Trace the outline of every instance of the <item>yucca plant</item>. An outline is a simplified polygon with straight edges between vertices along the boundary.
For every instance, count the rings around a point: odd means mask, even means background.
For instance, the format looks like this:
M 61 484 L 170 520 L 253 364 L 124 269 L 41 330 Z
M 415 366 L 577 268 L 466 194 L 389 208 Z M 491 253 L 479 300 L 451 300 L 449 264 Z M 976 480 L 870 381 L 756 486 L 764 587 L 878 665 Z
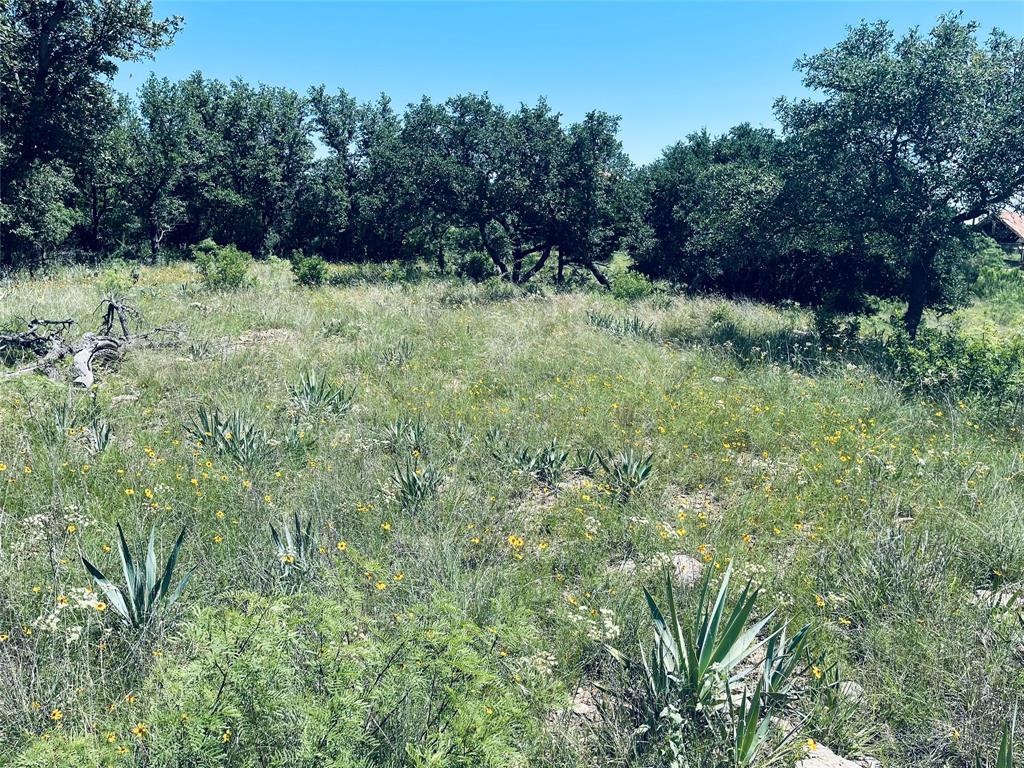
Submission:
M 103 452 L 109 444 L 113 435 L 109 421 L 102 417 L 97 415 L 93 419 L 91 430 L 91 438 L 93 450 L 97 453 Z
M 602 330 L 612 330 L 616 325 L 615 317 L 610 313 L 592 311 L 588 313 L 588 322 L 593 326 Z
M 635 315 L 618 323 L 617 330 L 618 334 L 624 336 L 632 336 L 643 339 L 654 339 L 657 334 L 654 326 L 644 321 L 638 316 Z
M 312 370 L 301 374 L 298 384 L 291 386 L 292 401 L 296 408 L 307 415 L 315 415 L 329 413 L 340 415 L 352 409 L 355 393 L 354 387 L 349 389 L 331 382 L 325 375 Z
M 523 447 L 511 453 L 508 459 L 510 464 L 520 471 L 530 475 L 539 482 L 546 483 L 553 483 L 560 477 L 569 455 L 568 451 L 558 444 L 557 439 L 554 439 L 544 447 L 535 450 L 527 447 Z
M 576 449 L 576 470 L 586 475 L 593 476 L 601 465 L 600 460 L 599 452 L 592 448 Z
M 995 763 L 991 765 L 991 768 L 1014 768 L 1017 764 L 1014 758 L 1013 744 L 1014 740 L 1016 713 L 1015 711 L 1013 718 L 1003 726 L 999 750 L 997 754 Z M 988 764 L 983 762 L 981 756 L 977 755 L 975 761 L 975 768 L 985 768 Z
M 611 484 L 615 487 L 621 500 L 627 500 L 641 491 L 647 484 L 651 478 L 653 470 L 653 453 L 641 454 L 631 447 L 623 451 L 613 454 L 597 454 L 598 461 L 608 476 Z
M 116 525 L 118 537 L 118 549 L 125 580 L 124 586 L 114 584 L 95 566 L 83 556 L 82 561 L 87 571 L 94 580 L 110 606 L 120 617 L 125 625 L 136 629 L 146 627 L 161 610 L 168 608 L 178 600 L 195 570 L 189 571 L 172 591 L 172 581 L 178 555 L 187 530 L 183 527 L 162 570 L 158 569 L 154 543 L 157 528 L 151 529 L 145 559 L 134 560 L 125 539 L 120 523 Z
M 696 712 L 722 708 L 726 699 L 727 687 L 743 678 L 743 674 L 734 674 L 737 667 L 774 635 L 758 641 L 758 635 L 772 618 L 773 612 L 748 626 L 759 592 L 749 580 L 731 609 L 727 606 L 732 570 L 731 563 L 725 572 L 716 597 L 711 592 L 711 571 L 704 577 L 699 595 L 696 616 L 685 627 L 680 623 L 671 578 L 666 573 L 665 586 L 668 617 L 664 614 L 651 594 L 643 590 L 654 626 L 654 643 L 646 653 L 641 647 L 642 676 L 644 687 L 642 705 L 650 724 L 656 725 L 659 715 L 668 705 L 680 711 Z M 627 666 L 636 666 L 615 649 L 609 649 L 614 657 Z
M 807 647 L 810 631 L 810 625 L 805 625 L 794 635 L 787 639 L 787 627 L 783 626 L 778 632 L 770 636 L 765 646 L 765 657 L 762 667 L 762 679 L 764 683 L 765 706 L 771 707 L 789 702 L 794 698 L 795 679 L 800 668 L 807 665 Z
M 291 529 L 286 521 L 282 523 L 281 534 L 271 522 L 270 527 L 272 539 L 276 549 L 277 558 L 285 577 L 295 573 L 302 574 L 308 572 L 310 565 L 310 558 L 315 548 L 315 536 L 308 523 L 304 526 L 297 512 L 293 514 Z
M 436 471 L 429 466 L 419 464 L 418 458 L 408 458 L 402 463 L 396 462 L 391 481 L 402 510 L 409 512 L 418 510 L 424 502 L 434 495 L 440 482 L 440 477 Z
M 762 677 L 752 695 L 744 690 L 738 706 L 733 703 L 731 691 L 727 691 L 729 704 L 729 717 L 723 734 L 729 746 L 734 768 L 770 768 L 788 763 L 795 729 L 791 730 L 777 741 L 773 741 L 771 732 L 772 724 L 771 718 L 764 716 L 764 704 L 767 691 L 765 681 Z
M 420 415 L 413 419 L 405 416 L 401 416 L 384 426 L 384 440 L 392 451 L 403 449 L 423 451 L 426 446 L 427 438 L 427 430 Z
M 237 411 L 225 416 L 215 409 L 209 409 L 200 405 L 192 422 L 186 429 L 196 440 L 212 447 L 248 471 L 253 471 L 268 460 L 270 451 L 270 444 L 265 432 L 248 423 L 242 415 Z

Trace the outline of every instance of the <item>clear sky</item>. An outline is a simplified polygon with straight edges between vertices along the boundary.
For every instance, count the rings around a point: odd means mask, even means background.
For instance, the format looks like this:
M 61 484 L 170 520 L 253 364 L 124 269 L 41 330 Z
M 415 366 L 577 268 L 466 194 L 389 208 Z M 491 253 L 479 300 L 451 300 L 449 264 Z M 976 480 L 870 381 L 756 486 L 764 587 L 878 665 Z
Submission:
M 172 47 L 159 52 L 154 60 L 124 65 L 114 84 L 131 93 L 151 70 L 177 80 L 198 69 L 208 76 L 228 80 L 235 77 L 302 90 L 320 82 L 332 89 L 342 87 L 363 101 L 385 92 L 400 106 L 428 95 L 437 100 L 460 93 L 488 91 L 492 98 L 512 108 L 542 96 L 571 122 L 593 108 L 622 116 L 621 136 L 625 149 L 637 163 L 652 161 L 665 146 L 704 126 L 715 134 L 743 121 L 773 126 L 772 104 L 779 95 L 800 95 L 801 85 L 792 65 L 799 56 L 830 46 L 843 37 L 845 28 L 862 20 L 888 19 L 901 31 L 916 24 L 928 28 L 941 13 L 959 9 L 987 30 L 994 26 L 1024 37 L 1024 1 L 940 3 L 932 2 L 447 2 L 226 2 L 210 0 L 156 0 L 157 14 L 184 16 L 185 25 Z

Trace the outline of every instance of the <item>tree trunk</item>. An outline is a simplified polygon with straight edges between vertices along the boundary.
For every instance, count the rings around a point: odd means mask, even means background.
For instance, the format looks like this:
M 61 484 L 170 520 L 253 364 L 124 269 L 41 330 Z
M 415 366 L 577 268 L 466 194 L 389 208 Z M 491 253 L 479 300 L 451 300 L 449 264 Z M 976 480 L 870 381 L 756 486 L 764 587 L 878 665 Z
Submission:
M 443 244 L 439 243 L 437 248 L 436 257 L 437 267 L 440 275 L 444 275 L 446 271 L 446 262 Z
M 602 286 L 607 289 L 611 289 L 611 285 L 606 276 L 604 276 L 593 262 L 589 260 L 585 263 L 587 267 Z
M 557 261 L 556 283 L 560 285 L 564 282 L 564 258 L 561 249 L 559 249 Z
M 928 288 L 928 278 L 935 255 L 935 248 L 930 248 L 927 252 L 923 253 L 915 259 L 910 270 L 907 294 L 907 309 L 903 318 L 905 329 L 912 340 L 916 338 L 927 302 Z
M 542 269 L 549 258 L 551 254 L 552 247 L 549 245 L 544 248 L 542 253 L 532 267 L 530 267 L 522 277 L 522 281 L 526 282 Z

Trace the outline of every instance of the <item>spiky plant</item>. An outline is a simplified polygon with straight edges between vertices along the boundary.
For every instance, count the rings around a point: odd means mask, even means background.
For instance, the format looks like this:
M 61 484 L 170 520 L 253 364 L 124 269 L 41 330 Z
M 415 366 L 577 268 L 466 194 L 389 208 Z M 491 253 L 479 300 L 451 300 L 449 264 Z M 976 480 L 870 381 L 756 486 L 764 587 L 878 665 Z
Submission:
M 641 454 L 630 447 L 615 454 L 597 454 L 598 461 L 621 499 L 625 501 L 638 493 L 647 485 L 651 478 L 653 470 L 653 453 Z
M 420 509 L 425 502 L 435 494 L 440 482 L 440 476 L 431 466 L 420 464 L 418 458 L 409 457 L 403 462 L 396 462 L 395 467 L 391 480 L 396 496 L 403 511 L 410 512 Z
M 173 576 L 178 556 L 186 531 L 183 527 L 172 548 L 166 563 L 162 569 L 158 569 L 154 543 L 157 528 L 151 529 L 145 558 L 137 561 L 132 557 L 119 522 L 116 527 L 118 536 L 118 549 L 125 580 L 125 585 L 115 585 L 95 566 L 83 556 L 82 561 L 87 571 L 93 579 L 111 607 L 120 617 L 125 625 L 137 629 L 147 626 L 159 613 L 174 604 L 179 598 L 192 576 L 194 569 L 186 574 L 172 591 Z
M 748 626 L 759 592 L 749 580 L 731 609 L 727 606 L 732 567 L 730 563 L 716 596 L 711 593 L 711 571 L 704 577 L 699 595 L 697 609 L 692 621 L 684 625 L 680 622 L 671 577 L 666 573 L 665 583 L 667 618 L 649 591 L 643 590 L 654 626 L 654 644 L 647 650 L 641 649 L 642 678 L 644 686 L 640 703 L 650 724 L 656 727 L 661 712 L 667 707 L 686 712 L 696 712 L 722 708 L 726 700 L 727 687 L 743 678 L 744 674 L 736 674 L 737 667 L 775 635 L 759 640 L 758 635 L 772 618 L 773 612 Z M 609 649 L 613 656 L 628 667 L 637 666 L 618 651 Z
M 191 424 L 185 428 L 194 439 L 217 450 L 246 470 L 252 472 L 268 460 L 270 452 L 270 444 L 266 433 L 247 421 L 238 411 L 223 416 L 219 411 L 200 406 Z
M 276 549 L 277 559 L 281 567 L 283 576 L 287 577 L 293 574 L 303 574 L 308 572 L 310 567 L 310 557 L 315 548 L 315 537 L 312 529 L 308 523 L 304 526 L 296 511 L 293 516 L 291 529 L 286 521 L 282 523 L 282 529 L 280 533 L 271 522 L 270 527 L 272 539 Z
M 765 705 L 770 707 L 786 703 L 795 698 L 794 683 L 798 670 L 807 666 L 807 647 L 811 625 L 805 625 L 791 637 L 787 638 L 787 627 L 783 627 L 769 638 L 765 647 L 765 657 L 762 667 L 762 679 L 764 683 Z
M 340 415 L 351 410 L 355 394 L 355 388 L 348 388 L 330 381 L 325 374 L 309 371 L 302 374 L 297 384 L 291 387 L 292 402 L 298 410 L 307 415 L 320 415 L 328 413 Z
M 738 706 L 733 702 L 731 691 L 727 697 L 729 704 L 729 717 L 726 721 L 723 735 L 732 755 L 732 763 L 735 768 L 771 768 L 789 763 L 795 729 L 791 729 L 779 738 L 773 739 L 771 718 L 763 716 L 767 690 L 765 680 L 762 678 L 751 695 L 744 689 Z
M 1014 768 L 1017 764 L 1014 757 L 1013 745 L 1015 728 L 1016 712 L 1014 712 L 1014 716 L 1003 726 L 1000 744 L 995 763 L 990 768 Z M 987 763 L 983 763 L 981 756 L 977 755 L 975 761 L 975 768 L 986 768 Z

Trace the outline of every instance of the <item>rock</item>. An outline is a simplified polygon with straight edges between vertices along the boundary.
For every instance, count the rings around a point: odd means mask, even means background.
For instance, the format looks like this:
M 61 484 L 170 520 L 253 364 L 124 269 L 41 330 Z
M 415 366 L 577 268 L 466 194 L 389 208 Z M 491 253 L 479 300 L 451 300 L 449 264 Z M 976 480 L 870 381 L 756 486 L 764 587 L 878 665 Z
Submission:
M 711 377 L 710 381 L 714 383 L 723 383 L 727 380 L 723 377 L 718 375 Z
M 626 575 L 631 575 L 635 573 L 637 569 L 637 565 L 634 559 L 625 559 L 620 563 L 609 566 L 608 571 L 610 573 L 618 573 Z
M 116 396 L 111 399 L 111 406 L 116 407 L 123 404 L 139 400 L 139 394 L 125 394 L 123 395 Z
M 862 686 L 855 682 L 846 680 L 842 682 L 839 687 L 839 692 L 850 702 L 860 704 L 864 699 L 865 692 Z
M 975 603 L 983 605 L 1006 608 L 1014 606 L 1024 608 L 1024 601 L 1020 592 L 1014 589 L 1004 587 L 997 590 L 981 589 L 975 591 Z
M 883 768 L 882 764 L 877 758 L 865 756 L 856 760 L 855 763 L 862 768 Z
M 672 567 L 676 582 L 686 586 L 693 586 L 700 582 L 703 571 L 703 564 L 696 559 L 688 555 L 682 554 L 678 554 L 672 557 Z
M 592 684 L 581 684 L 576 690 L 568 709 L 553 711 L 548 718 L 548 725 L 554 727 L 561 722 L 577 728 L 584 725 L 596 725 L 603 719 L 599 705 L 601 701 L 601 691 Z
M 818 744 L 812 749 L 807 751 L 807 755 L 797 762 L 796 768 L 864 768 L 863 764 L 848 760 L 837 755 L 826 746 Z

